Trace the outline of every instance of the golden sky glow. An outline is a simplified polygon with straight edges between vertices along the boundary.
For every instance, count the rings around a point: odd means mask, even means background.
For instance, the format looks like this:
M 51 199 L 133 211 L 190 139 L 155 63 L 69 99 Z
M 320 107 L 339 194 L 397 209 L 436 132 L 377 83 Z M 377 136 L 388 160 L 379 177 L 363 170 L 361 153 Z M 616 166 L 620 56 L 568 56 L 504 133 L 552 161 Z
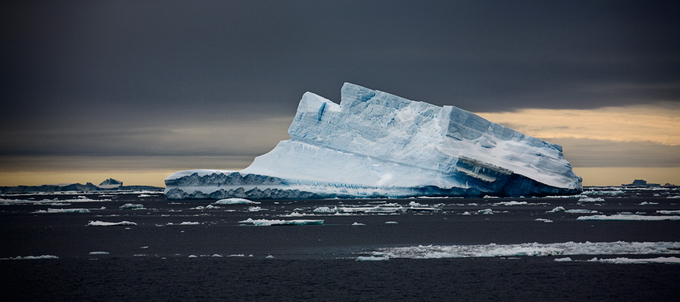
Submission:
M 680 145 L 680 104 L 667 102 L 650 105 L 642 105 L 619 107 L 606 107 L 588 110 L 526 109 L 510 112 L 487 113 L 483 112 L 477 114 L 493 122 L 498 123 L 526 134 L 540 138 L 580 138 L 628 142 L 650 141 L 656 143 L 674 146 Z

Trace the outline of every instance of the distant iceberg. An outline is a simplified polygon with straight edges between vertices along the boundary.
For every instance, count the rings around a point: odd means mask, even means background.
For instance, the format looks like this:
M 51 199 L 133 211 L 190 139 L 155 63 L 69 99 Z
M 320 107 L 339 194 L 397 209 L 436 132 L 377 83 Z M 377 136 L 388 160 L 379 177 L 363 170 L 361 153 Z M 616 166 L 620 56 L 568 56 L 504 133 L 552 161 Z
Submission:
M 582 191 L 582 181 L 563 156 L 561 146 L 532 137 L 486 120 L 472 113 L 453 106 L 441 107 L 423 102 L 409 100 L 387 93 L 347 83 L 342 86 L 340 105 L 310 92 L 304 93 L 289 131 L 290 139 L 281 142 L 271 151 L 256 158 L 250 166 L 241 171 L 217 170 L 190 170 L 177 172 L 166 178 L 165 196 L 169 199 L 202 199 L 247 198 L 254 199 L 392 197 L 433 196 L 523 196 L 577 194 Z

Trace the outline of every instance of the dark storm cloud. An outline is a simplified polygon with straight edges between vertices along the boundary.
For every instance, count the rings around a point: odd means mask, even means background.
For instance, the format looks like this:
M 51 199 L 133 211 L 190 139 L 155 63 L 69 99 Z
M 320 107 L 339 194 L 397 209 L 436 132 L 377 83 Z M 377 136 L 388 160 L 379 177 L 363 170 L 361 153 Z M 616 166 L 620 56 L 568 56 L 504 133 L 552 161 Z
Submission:
M 291 118 L 303 92 L 310 90 L 337 102 L 342 82 L 347 81 L 414 99 L 457 106 L 472 111 L 502 111 L 523 108 L 591 108 L 662 101 L 680 102 L 680 18 L 678 5 L 667 1 L 427 1 L 197 1 L 91 1 L 41 2 L 18 1 L 2 3 L 1 99 L 3 111 L 0 124 L 1 154 L 172 154 L 202 155 L 218 153 L 220 145 L 172 134 L 186 126 L 214 129 L 215 125 L 240 130 L 237 124 L 264 125 L 277 118 Z M 258 155 L 263 147 L 248 150 L 248 138 L 228 136 L 214 138 L 247 147 L 227 149 L 226 153 Z M 183 144 L 211 145 L 205 149 L 172 147 Z M 251 136 L 251 140 L 279 140 L 274 137 Z M 200 130 L 204 133 L 221 134 L 216 130 Z

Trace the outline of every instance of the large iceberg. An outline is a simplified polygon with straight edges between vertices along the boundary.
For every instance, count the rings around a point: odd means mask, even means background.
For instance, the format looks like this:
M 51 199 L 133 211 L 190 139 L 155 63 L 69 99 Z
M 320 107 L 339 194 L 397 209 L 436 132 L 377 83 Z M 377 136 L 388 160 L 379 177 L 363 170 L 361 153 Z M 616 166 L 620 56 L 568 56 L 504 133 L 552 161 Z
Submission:
M 219 170 L 192 170 L 176 172 L 165 179 L 167 199 L 242 198 L 261 199 L 354 197 L 468 196 L 481 196 L 485 195 L 514 196 L 576 194 L 582 191 L 581 178 L 573 173 L 570 163 L 563 156 L 561 146 L 532 137 L 494 123 L 472 113 L 453 106 L 438 106 L 401 97 L 346 82 L 342 88 L 340 105 L 311 92 L 304 94 L 299 104 L 296 115 L 289 129 L 290 139 L 282 141 L 271 151 L 256 158 L 250 166 L 241 171 Z

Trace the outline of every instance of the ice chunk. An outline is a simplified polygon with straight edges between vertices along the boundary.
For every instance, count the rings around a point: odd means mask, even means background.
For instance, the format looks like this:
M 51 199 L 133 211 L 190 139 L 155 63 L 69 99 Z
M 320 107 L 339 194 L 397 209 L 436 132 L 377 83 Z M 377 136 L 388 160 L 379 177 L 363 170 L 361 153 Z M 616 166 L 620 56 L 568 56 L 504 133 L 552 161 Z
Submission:
M 356 258 L 356 261 L 385 261 L 389 260 L 389 257 L 385 257 L 369 256 L 361 256 Z
M 35 213 L 87 213 L 91 212 L 87 209 L 83 208 L 57 209 L 49 208 L 46 210 L 39 210 L 32 212 Z
M 656 212 L 660 214 L 673 215 L 680 215 L 680 210 L 657 210 Z
M 95 221 L 91 221 L 86 225 L 89 226 L 134 226 L 138 224 L 129 221 L 113 222 Z
M 278 220 L 256 219 L 248 218 L 247 220 L 239 221 L 239 223 L 247 224 L 251 224 L 255 226 L 272 226 L 295 225 L 323 225 L 324 220 Z
M 124 210 L 143 210 L 145 209 L 143 204 L 137 204 L 127 203 L 125 204 L 120 206 L 119 209 Z
M 59 259 L 59 257 L 54 255 L 42 255 L 38 256 L 21 256 L 6 258 L 0 258 L 0 260 L 34 260 L 53 259 Z
M 200 225 L 200 223 L 198 222 L 185 221 L 178 224 L 171 223 L 167 223 L 168 226 L 178 226 L 176 225 L 183 226 L 196 225 Z
M 616 257 L 618 258 L 602 259 L 594 258 L 588 261 L 591 262 L 600 262 L 620 264 L 642 264 L 653 263 L 674 264 L 680 264 L 680 258 L 676 257 L 667 257 L 645 258 L 634 258 Z
M 580 216 L 576 220 L 613 220 L 634 221 L 651 221 L 674 220 L 680 220 L 680 216 L 650 216 L 630 214 L 618 214 L 614 215 L 602 215 Z
M 260 202 L 252 201 L 247 199 L 239 198 L 227 198 L 225 199 L 221 199 L 214 202 L 214 204 L 260 204 Z
M 563 258 L 555 258 L 554 261 L 557 262 L 570 262 L 573 260 L 569 257 L 565 257 Z
M 594 198 L 590 197 L 583 197 L 578 200 L 580 202 L 604 202 L 605 200 L 603 198 L 597 197 Z
M 561 146 L 532 137 L 486 120 L 470 112 L 451 106 L 440 107 L 423 102 L 407 100 L 398 96 L 345 82 L 341 91 L 340 105 L 310 92 L 304 94 L 298 106 L 296 115 L 289 129 L 290 140 L 281 141 L 273 150 L 256 158 L 252 164 L 242 171 L 202 170 L 190 170 L 177 172 L 166 178 L 165 194 L 168 199 L 234 198 L 269 199 L 296 198 L 447 196 L 518 196 L 576 194 L 582 191 L 581 178 L 574 174 L 570 165 L 563 156 Z
M 655 254 L 680 254 L 680 242 L 619 242 L 585 242 L 579 243 L 575 242 L 553 243 L 548 244 L 534 243 L 510 244 L 466 245 L 455 245 L 445 246 L 437 245 L 402 247 L 393 247 L 381 248 L 373 252 L 372 255 L 394 258 L 426 259 L 431 258 L 452 258 L 530 256 L 554 256 L 577 255 L 615 255 L 632 254 L 636 255 Z

